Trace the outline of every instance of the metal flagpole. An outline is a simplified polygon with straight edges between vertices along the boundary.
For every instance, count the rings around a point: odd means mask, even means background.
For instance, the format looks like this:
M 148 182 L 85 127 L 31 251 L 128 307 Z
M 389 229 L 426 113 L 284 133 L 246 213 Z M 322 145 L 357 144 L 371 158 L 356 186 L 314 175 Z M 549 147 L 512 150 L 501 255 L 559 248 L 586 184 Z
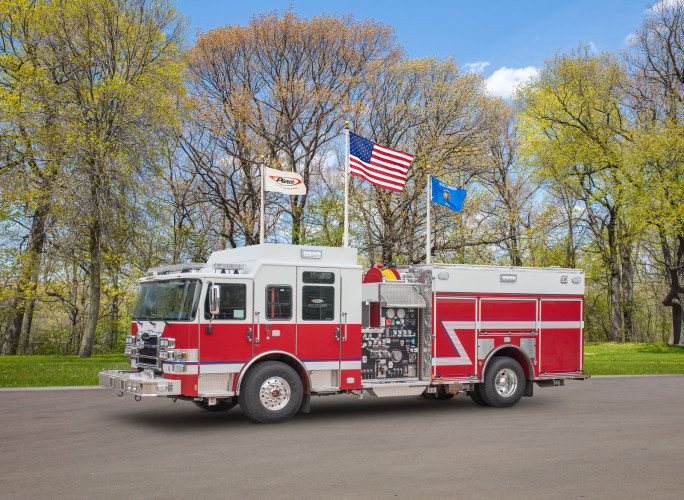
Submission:
M 264 174 L 265 176 L 264 161 L 263 163 L 264 157 L 263 155 L 260 156 L 261 164 L 261 172 L 260 205 L 260 244 L 264 244 L 265 222 L 265 181 Z
M 427 208 L 427 218 L 426 249 L 426 263 L 431 265 L 431 209 L 432 197 L 431 178 L 432 178 L 430 165 L 427 165 L 427 172 L 428 173 L 427 180 L 426 200 Z
M 345 191 L 344 196 L 344 224 L 343 247 L 347 248 L 349 243 L 348 226 L 348 213 L 349 169 L 349 151 L 350 147 L 349 142 L 349 121 L 345 121 L 345 159 L 344 182 L 344 187 Z

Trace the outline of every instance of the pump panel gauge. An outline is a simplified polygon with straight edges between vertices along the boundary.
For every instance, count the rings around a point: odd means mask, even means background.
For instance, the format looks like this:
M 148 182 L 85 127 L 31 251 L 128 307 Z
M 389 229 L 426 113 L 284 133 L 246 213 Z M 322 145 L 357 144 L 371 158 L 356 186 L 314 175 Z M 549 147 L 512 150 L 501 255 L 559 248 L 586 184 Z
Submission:
M 386 313 L 386 318 L 391 319 L 393 319 L 395 316 L 395 310 L 390 308 L 391 309 L 387 309 L 385 315 Z

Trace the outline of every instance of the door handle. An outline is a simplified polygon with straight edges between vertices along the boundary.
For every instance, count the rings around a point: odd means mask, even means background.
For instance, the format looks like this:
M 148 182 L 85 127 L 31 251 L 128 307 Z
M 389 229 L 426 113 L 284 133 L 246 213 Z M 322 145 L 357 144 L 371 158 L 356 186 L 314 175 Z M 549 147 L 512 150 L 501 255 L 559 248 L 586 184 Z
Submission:
M 338 326 L 335 330 L 335 338 L 338 342 L 340 339 L 340 329 Z
M 260 342 L 260 312 L 255 312 L 256 320 L 256 326 L 255 324 L 256 331 L 254 337 L 254 339 L 255 343 L 259 344 Z
M 344 316 L 344 332 L 343 341 L 346 342 L 348 338 L 347 333 L 347 314 L 346 312 L 341 314 Z
M 250 341 L 251 342 L 253 338 L 252 336 L 252 332 L 253 333 L 251 328 L 249 328 L 246 333 L 248 341 Z

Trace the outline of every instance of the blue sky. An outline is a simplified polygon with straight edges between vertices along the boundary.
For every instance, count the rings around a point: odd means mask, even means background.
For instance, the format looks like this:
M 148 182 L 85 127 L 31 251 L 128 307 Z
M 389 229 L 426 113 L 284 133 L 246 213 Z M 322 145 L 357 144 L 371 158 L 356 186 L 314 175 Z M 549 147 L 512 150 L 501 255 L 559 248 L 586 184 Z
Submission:
M 454 56 L 465 69 L 477 70 L 488 79 L 488 87 L 493 94 L 507 96 L 516 82 L 534 75 L 545 59 L 551 57 L 559 50 L 569 51 L 581 43 L 590 44 L 598 51 L 616 51 L 624 48 L 628 36 L 640 27 L 650 3 L 642 0 L 491 0 L 487 1 L 467 0 L 425 0 L 421 2 L 374 0 L 337 2 L 321 0 L 242 0 L 177 0 L 177 6 L 189 19 L 193 41 L 197 30 L 205 31 L 218 26 L 247 24 L 254 14 L 271 10 L 285 11 L 290 7 L 301 16 L 310 17 L 323 13 L 352 14 L 358 18 L 371 18 L 392 25 L 398 40 L 412 58 L 436 55 L 440 57 Z

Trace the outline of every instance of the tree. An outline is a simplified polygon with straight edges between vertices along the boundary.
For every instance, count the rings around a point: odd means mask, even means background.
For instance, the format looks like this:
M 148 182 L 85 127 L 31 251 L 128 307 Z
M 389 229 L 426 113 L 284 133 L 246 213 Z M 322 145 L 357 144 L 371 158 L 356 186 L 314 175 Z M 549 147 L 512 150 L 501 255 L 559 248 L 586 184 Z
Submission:
M 72 220 L 80 224 L 88 240 L 89 269 L 89 308 L 87 324 L 79 352 L 79 356 L 90 356 L 99 316 L 102 288 L 103 250 L 111 212 L 127 210 L 127 193 L 135 190 L 136 183 L 151 167 L 157 152 L 157 134 L 173 120 L 177 94 L 181 88 L 180 44 L 182 39 L 182 21 L 167 0 L 60 0 L 51 3 L 55 11 L 40 21 L 46 42 L 40 53 L 47 66 L 59 68 L 66 80 L 53 98 L 65 111 L 62 118 L 70 129 L 70 152 L 72 159 L 70 178 L 76 198 L 72 201 L 82 212 L 82 218 Z
M 54 210 L 54 198 L 66 153 L 61 115 L 62 109 L 50 99 L 64 82 L 59 70 L 46 64 L 41 58 L 40 49 L 45 40 L 39 25 L 41 17 L 52 15 L 52 6 L 43 1 L 2 1 L 0 5 L 0 99 L 2 164 L 0 168 L 2 199 L 14 207 L 6 216 L 26 230 L 17 259 L 18 272 L 12 288 L 7 324 L 0 348 L 1 354 L 16 354 L 21 345 L 28 346 L 42 256 L 45 245 L 49 219 Z
M 626 177 L 636 201 L 634 211 L 641 220 L 655 228 L 661 248 L 660 262 L 663 268 L 668 288 L 661 302 L 672 310 L 672 332 L 669 343 L 682 344 L 682 332 L 684 287 L 684 186 L 682 182 L 684 170 L 684 4 L 680 2 L 668 3 L 662 2 L 652 8 L 649 16 L 631 41 L 631 50 L 627 55 L 632 77 L 629 95 L 638 128 L 631 157 L 636 169 Z
M 534 165 L 540 180 L 565 187 L 584 205 L 588 224 L 607 273 L 610 316 L 609 327 L 609 338 L 614 341 L 623 338 L 623 325 L 627 326 L 626 336 L 629 337 L 630 309 L 622 299 L 631 289 L 631 283 L 623 271 L 628 271 L 631 260 L 631 234 L 625 211 L 626 199 L 621 176 L 625 166 L 625 149 L 632 139 L 624 106 L 624 74 L 617 60 L 609 54 L 591 55 L 586 47 L 569 54 L 560 54 L 547 61 L 538 78 L 522 88 L 517 98 L 521 110 L 520 121 L 525 155 Z
M 475 74 L 463 73 L 454 59 L 425 58 L 416 60 L 402 59 L 390 65 L 377 65 L 367 78 L 368 86 L 359 118 L 354 122 L 359 133 L 381 145 L 409 152 L 415 156 L 403 192 L 397 193 L 372 186 L 364 182 L 354 182 L 355 212 L 359 214 L 358 226 L 365 229 L 365 249 L 373 261 L 376 254 L 384 262 L 388 263 L 400 258 L 411 264 L 425 261 L 425 191 L 427 183 L 427 166 L 431 166 L 431 173 L 445 182 L 463 187 L 479 173 L 485 135 L 491 124 L 483 79 Z M 432 244 L 432 253 L 452 251 L 463 243 L 454 226 L 454 211 L 436 208 L 433 223 L 435 237 Z
M 251 244 L 255 239 L 256 229 L 250 222 L 258 209 L 258 157 L 265 154 L 271 167 L 299 172 L 308 186 L 330 142 L 339 136 L 344 116 L 350 113 L 371 63 L 391 57 L 398 51 L 391 28 L 371 20 L 357 21 L 350 16 L 321 15 L 308 20 L 288 11 L 281 18 L 275 11 L 254 17 L 247 26 L 228 26 L 212 30 L 200 36 L 188 56 L 193 94 L 198 104 L 196 113 L 205 137 L 186 151 L 208 188 L 216 192 L 217 181 L 231 183 L 227 193 L 217 198 L 226 219 L 240 225 L 239 239 L 230 237 L 233 247 L 239 243 Z M 292 221 L 291 238 L 293 245 L 303 240 L 303 220 L 309 195 L 291 196 L 285 209 Z M 223 172 L 212 177 L 216 165 L 221 162 Z

